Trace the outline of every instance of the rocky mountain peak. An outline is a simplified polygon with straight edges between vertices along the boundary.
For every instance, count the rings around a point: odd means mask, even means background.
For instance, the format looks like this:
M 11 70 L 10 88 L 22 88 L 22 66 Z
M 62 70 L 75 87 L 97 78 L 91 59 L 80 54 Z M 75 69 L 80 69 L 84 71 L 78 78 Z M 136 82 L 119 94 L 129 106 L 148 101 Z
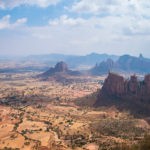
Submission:
M 104 85 L 102 89 L 102 91 L 105 91 L 108 95 L 112 95 L 112 96 L 114 95 L 119 96 L 123 94 L 125 90 L 124 85 L 124 78 L 121 76 L 114 73 L 109 73 L 109 74 L 105 81 Z
M 68 67 L 66 63 L 62 61 L 60 62 L 58 62 L 55 66 L 55 68 L 54 68 L 56 72 L 64 72 L 68 71 Z
M 108 77 L 105 80 L 104 84 L 102 88 L 99 92 L 97 98 L 97 99 L 94 105 L 95 107 L 104 106 L 114 106 L 118 109 L 123 110 L 128 110 L 134 114 L 135 115 L 141 116 L 142 115 L 149 116 L 150 112 L 150 74 L 146 75 L 143 81 L 139 80 L 138 79 L 136 75 L 131 76 L 129 80 L 124 79 L 122 76 L 113 73 L 109 73 Z
M 102 94 L 100 95 L 105 95 L 109 97 L 110 99 L 115 97 L 121 99 L 128 98 L 132 99 L 133 96 L 134 98 L 135 99 L 144 99 L 149 101 L 150 97 L 150 74 L 146 75 L 143 81 L 138 80 L 137 76 L 136 75 L 132 75 L 129 80 L 123 79 L 125 78 L 117 74 L 113 73 L 109 73 L 108 77 L 106 78 L 103 86 L 100 92 Z

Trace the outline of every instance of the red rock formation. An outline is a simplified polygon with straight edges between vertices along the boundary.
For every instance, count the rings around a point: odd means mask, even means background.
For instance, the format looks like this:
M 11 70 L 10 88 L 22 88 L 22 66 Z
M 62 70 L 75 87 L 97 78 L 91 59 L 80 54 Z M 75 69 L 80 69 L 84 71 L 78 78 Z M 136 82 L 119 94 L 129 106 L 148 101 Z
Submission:
M 149 95 L 150 97 L 150 74 L 148 75 L 146 75 L 144 79 L 144 83 L 145 89 L 144 87 L 145 93 L 148 97 Z
M 111 96 L 111 95 L 114 96 L 120 96 L 124 94 L 125 93 L 125 89 L 124 84 L 125 82 L 123 77 L 113 73 L 109 73 L 109 74 L 106 80 L 105 81 L 104 85 L 102 89 L 102 91 L 106 91 L 104 92 L 106 93 Z
M 128 88 L 127 93 L 135 94 L 139 94 L 137 93 L 139 88 L 139 83 L 137 78 L 138 77 L 134 75 L 132 76 L 131 77 L 129 81 L 128 82 L 128 86 L 127 84 Z
M 68 67 L 67 64 L 61 61 L 62 62 L 58 62 L 55 66 L 55 72 L 67 72 L 68 71 Z
M 50 69 L 43 73 L 37 76 L 39 78 L 42 80 L 54 80 L 56 81 L 65 83 L 66 82 L 70 82 L 70 77 L 77 76 L 81 75 L 82 74 L 78 71 L 69 70 L 67 64 L 61 61 L 62 62 L 58 62 L 55 66 L 56 67 L 51 67 Z M 72 78 L 71 80 L 73 81 Z
M 111 96 L 116 97 L 118 97 L 122 99 L 128 98 L 132 99 L 133 96 L 134 98 L 135 99 L 142 99 L 142 100 L 146 99 L 150 99 L 150 75 L 146 75 L 144 79 L 144 81 L 138 81 L 137 77 L 135 75 L 131 76 L 130 80 L 126 80 L 121 76 L 113 73 L 109 73 L 108 77 L 106 79 L 102 88 L 100 92 L 101 94 L 99 95 L 106 95 L 106 96 L 111 98 Z
M 131 76 L 130 80 L 125 80 L 123 77 L 113 73 L 109 73 L 108 77 L 106 79 L 102 88 L 99 93 L 96 101 L 94 105 L 95 107 L 104 106 L 116 106 L 118 109 L 123 110 L 125 109 L 128 110 L 133 113 L 133 115 L 143 116 L 144 115 L 149 117 L 150 113 L 150 75 L 146 75 L 143 81 L 138 81 L 137 77 L 135 75 Z

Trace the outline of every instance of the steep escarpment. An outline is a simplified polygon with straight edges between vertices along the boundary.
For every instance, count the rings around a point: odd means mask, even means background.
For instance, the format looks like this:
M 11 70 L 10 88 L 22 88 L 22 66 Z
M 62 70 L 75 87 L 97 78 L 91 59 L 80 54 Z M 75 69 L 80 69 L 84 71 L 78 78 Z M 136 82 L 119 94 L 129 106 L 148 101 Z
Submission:
M 103 86 L 98 95 L 96 103 L 94 104 L 96 107 L 101 106 L 112 106 L 114 105 L 122 109 L 128 109 L 134 112 L 141 114 L 149 114 L 150 116 L 150 76 L 149 74 L 144 77 L 144 80 L 140 81 L 138 79 L 135 75 L 131 76 L 129 80 L 125 79 L 121 76 L 117 74 L 111 73 L 109 73 L 109 74 L 105 81 Z
M 134 96 L 138 98 L 136 99 L 150 99 L 150 75 L 146 75 L 144 79 L 145 80 L 139 81 L 136 75 L 132 75 L 129 80 L 123 79 L 125 78 L 121 76 L 113 73 L 109 73 L 109 74 L 105 81 L 101 91 L 102 94 L 107 94 L 107 95 L 116 97 L 121 98 L 128 97 L 132 97 Z
M 106 93 L 110 96 L 119 96 L 123 95 L 125 91 L 124 82 L 124 78 L 121 76 L 115 74 L 109 73 L 108 79 L 107 77 L 105 81 L 105 82 L 102 88 L 102 92 L 105 93 Z

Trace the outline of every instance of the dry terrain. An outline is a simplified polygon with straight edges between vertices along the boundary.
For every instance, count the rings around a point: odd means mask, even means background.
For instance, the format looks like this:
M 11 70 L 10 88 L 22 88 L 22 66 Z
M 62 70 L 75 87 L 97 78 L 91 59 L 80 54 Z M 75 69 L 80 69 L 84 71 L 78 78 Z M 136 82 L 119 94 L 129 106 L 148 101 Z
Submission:
M 19 150 L 68 150 L 101 150 L 112 149 L 117 145 L 124 143 L 129 145 L 138 142 L 145 134 L 150 132 L 150 126 L 146 118 L 136 118 L 127 111 L 120 111 L 113 107 L 107 108 L 103 107 L 99 108 L 94 108 L 87 106 L 77 105 L 77 102 L 84 100 L 91 101 L 95 101 L 95 97 L 90 95 L 102 87 L 100 84 L 106 77 L 86 77 L 86 81 L 84 76 L 75 78 L 80 78 L 80 82 L 63 83 L 52 81 L 41 81 L 35 77 L 37 73 L 19 73 L 17 74 L 0 74 L 0 149 L 3 150 L 12 149 Z

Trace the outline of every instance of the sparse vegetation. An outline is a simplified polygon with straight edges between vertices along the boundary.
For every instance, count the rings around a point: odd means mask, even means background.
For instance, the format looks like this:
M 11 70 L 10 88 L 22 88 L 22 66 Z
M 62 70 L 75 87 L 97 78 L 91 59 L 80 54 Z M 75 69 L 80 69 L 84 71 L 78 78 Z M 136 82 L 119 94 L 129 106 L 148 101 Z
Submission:
M 109 119 L 105 118 L 107 119 L 102 119 L 96 123 L 97 122 L 92 123 L 92 128 L 96 131 L 94 132 L 98 132 L 104 135 L 109 136 L 119 137 L 123 139 L 129 139 L 133 140 L 136 136 L 137 137 L 143 136 L 144 130 L 143 128 L 137 127 L 136 126 L 136 120 L 126 119 Z
M 113 148 L 113 150 L 149 150 L 150 148 L 150 135 L 145 135 L 143 139 L 136 144 L 130 145 L 125 144 L 121 144 Z
M 113 150 L 113 148 L 124 150 L 130 148 L 139 147 L 139 144 L 143 145 L 148 146 L 146 142 L 142 144 L 142 139 L 145 133 L 150 133 L 148 119 L 146 121 L 142 118 L 135 118 L 128 112 L 124 111 L 120 111 L 114 108 L 101 107 L 96 109 L 91 107 L 97 96 L 97 91 L 99 87 L 98 81 L 104 79 L 97 79 L 97 77 L 93 80 L 85 81 L 80 78 L 83 82 L 76 82 L 64 84 L 53 81 L 37 81 L 36 79 L 30 78 L 28 74 L 25 79 L 23 74 L 15 74 L 10 77 L 14 80 L 7 81 L 3 76 L 3 80 L 0 84 L 4 84 L 0 90 L 0 124 L 0 149 L 12 150 L 16 149 L 14 143 L 17 145 L 16 147 L 21 150 L 44 147 L 48 147 L 66 150 L 71 149 L 76 149 L 78 148 L 83 149 L 90 144 L 94 144 L 95 148 L 99 146 L 100 149 L 108 149 Z M 19 81 L 22 86 L 17 86 Z

